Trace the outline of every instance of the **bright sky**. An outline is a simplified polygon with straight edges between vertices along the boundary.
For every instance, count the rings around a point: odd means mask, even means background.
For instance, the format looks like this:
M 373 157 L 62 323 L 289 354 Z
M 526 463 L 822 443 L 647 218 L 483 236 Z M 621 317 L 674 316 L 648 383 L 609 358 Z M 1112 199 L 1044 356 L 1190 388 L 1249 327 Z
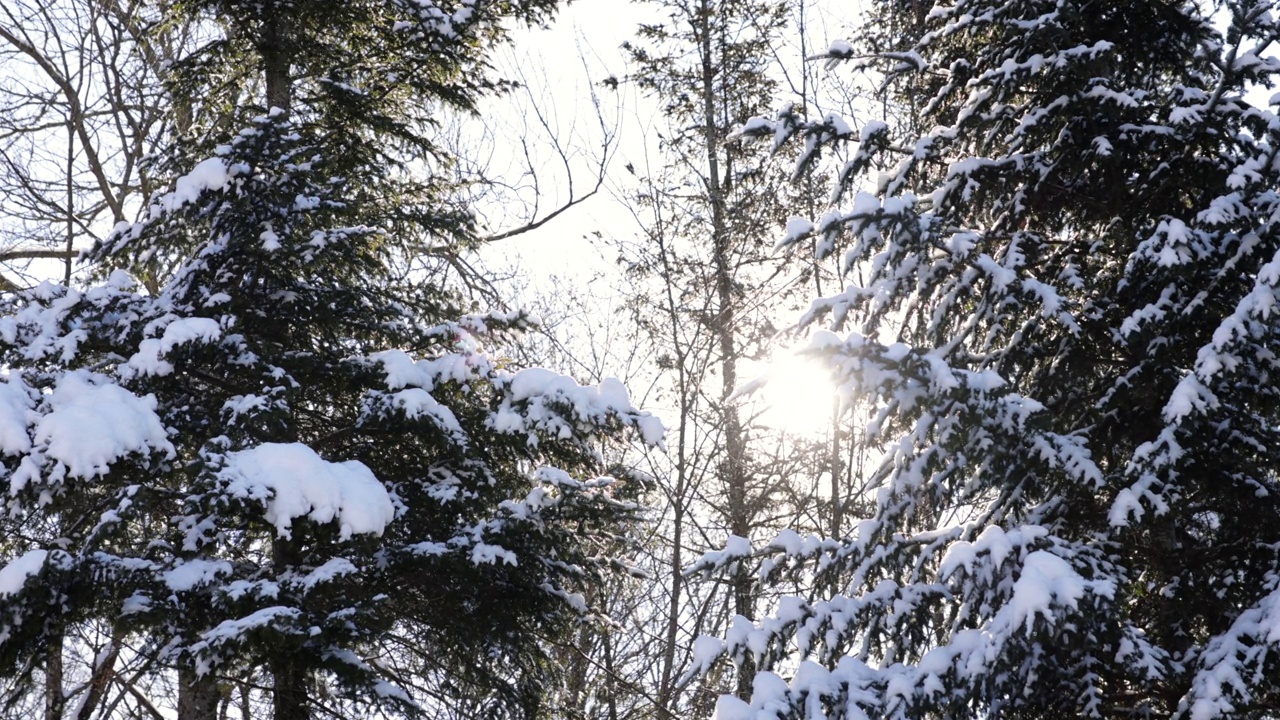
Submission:
M 550 28 L 521 32 L 514 40 L 518 55 L 505 58 L 503 69 L 523 77 L 531 92 L 516 99 L 525 112 L 511 113 L 510 100 L 496 107 L 487 122 L 505 122 L 504 132 L 513 137 L 525 131 L 538 154 L 544 198 L 540 216 L 562 203 L 568 195 L 563 163 L 547 147 L 552 134 L 565 140 L 579 155 L 574 160 L 577 193 L 593 183 L 603 135 L 597 114 L 586 99 L 594 92 L 599 99 L 608 132 L 615 134 L 606 183 L 598 195 L 549 222 L 546 226 L 516 239 L 496 243 L 485 253 L 488 263 L 517 262 L 535 276 L 564 275 L 612 266 L 615 254 L 607 244 L 587 240 L 596 231 L 618 238 L 630 238 L 639 230 L 626 206 L 612 195 L 633 193 L 639 186 L 625 168 L 631 164 L 641 176 L 649 163 L 660 164 L 656 146 L 659 118 L 655 104 L 624 82 L 612 91 L 601 84 L 608 77 L 624 78 L 629 68 L 621 44 L 634 38 L 639 23 L 662 21 L 663 9 L 648 3 L 607 0 L 579 0 L 565 7 Z M 848 5 L 808 0 L 804 14 L 808 32 L 807 46 L 800 47 L 800 33 L 793 28 L 783 34 L 780 55 L 792 65 L 828 46 L 830 38 L 841 37 L 843 24 L 854 19 Z M 833 97 L 847 97 L 836 85 L 849 81 L 843 74 L 820 71 L 810 79 L 834 91 Z M 520 224 L 519 218 L 494 212 L 487 217 L 495 232 Z M 546 112 L 550 133 L 539 128 L 528 104 L 531 99 Z M 520 158 L 508 155 L 507 172 L 519 173 Z M 781 89 L 796 79 L 792 67 L 790 76 L 779 77 Z M 503 150 L 519 153 L 519 147 L 495 148 L 495 161 Z M 817 111 L 849 112 L 837 104 Z M 503 207 L 517 217 L 523 207 Z M 782 105 L 787 98 L 780 97 L 774 105 Z
M 645 125 L 651 113 L 624 83 L 616 91 L 601 84 L 607 78 L 624 76 L 627 69 L 622 43 L 632 37 L 639 22 L 652 18 L 653 6 L 597 0 L 584 0 L 567 6 L 550 28 L 520 33 L 515 44 L 519 56 L 505 58 L 510 67 L 522 75 L 531 92 L 515 99 L 526 112 L 504 120 L 513 134 L 526 133 L 541 168 L 542 217 L 569 198 L 568 176 L 550 143 L 549 132 L 539 127 L 529 103 L 536 103 L 546 115 L 550 129 L 565 141 L 574 173 L 574 195 L 581 196 L 594 185 L 606 134 L 613 134 L 605 186 L 595 195 L 535 231 L 493 244 L 486 252 L 488 262 L 517 262 L 535 277 L 575 275 L 609 268 L 614 256 L 608 243 L 592 242 L 595 231 L 628 238 L 638 230 L 625 205 L 615 198 L 625 165 L 643 154 L 643 138 L 649 134 Z M 489 219 L 496 232 L 518 223 L 518 218 L 505 218 L 494 212 Z M 594 92 L 599 100 L 599 115 L 587 99 Z M 522 158 L 512 157 L 509 168 L 515 171 Z
M 517 265 L 525 271 L 534 291 L 549 289 L 551 276 L 578 282 L 595 273 L 603 273 L 605 283 L 623 283 L 614 259 L 618 252 L 609 237 L 627 240 L 639 234 L 640 228 L 618 195 L 632 193 L 640 187 L 626 167 L 632 164 L 642 176 L 647 165 L 662 163 L 654 145 L 660 119 L 654 103 L 640 96 L 624 82 L 614 91 L 600 85 L 608 77 L 624 78 L 628 70 L 622 42 L 632 39 L 640 22 L 658 20 L 656 7 L 636 3 L 584 0 L 568 6 L 551 28 L 520 34 L 515 45 L 521 52 L 509 68 L 522 73 L 538 105 L 545 110 L 551 130 L 584 153 L 573 160 L 576 192 L 593 184 L 601 143 L 606 132 L 616 133 L 605 185 L 596 196 L 571 209 L 535 231 L 490 245 L 484 252 L 486 262 L 498 266 Z M 833 391 L 817 366 L 781 350 L 772 373 L 764 363 L 750 363 L 741 369 L 744 383 L 767 373 L 772 376 L 766 387 L 742 401 L 750 416 L 767 407 L 759 419 L 766 424 L 808 436 L 829 430 Z M 558 157 L 544 146 L 551 139 L 530 120 L 529 97 L 517 98 L 527 110 L 514 116 L 505 131 L 519 133 L 523 124 L 533 145 L 543 145 L 534 164 L 542 167 L 542 190 L 557 200 L 544 202 L 541 215 L 561 204 L 567 195 L 566 175 Z M 497 213 L 489 213 L 488 219 L 496 232 L 513 224 Z M 596 112 L 586 99 L 595 91 L 606 121 L 602 130 Z M 511 115 L 509 107 L 495 110 L 491 118 Z M 523 158 L 514 157 L 508 167 L 516 169 Z M 825 24 L 813 32 L 825 36 Z

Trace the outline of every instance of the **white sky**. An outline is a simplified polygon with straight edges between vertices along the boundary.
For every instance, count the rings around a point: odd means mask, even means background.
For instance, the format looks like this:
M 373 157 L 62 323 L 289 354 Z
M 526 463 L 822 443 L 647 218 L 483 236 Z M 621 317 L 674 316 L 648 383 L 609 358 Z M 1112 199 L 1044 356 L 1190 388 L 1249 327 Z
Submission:
M 610 237 L 628 241 L 641 231 L 627 207 L 617 196 L 638 191 L 639 183 L 627 169 L 630 164 L 643 176 L 647 165 L 658 166 L 664 161 L 655 150 L 662 121 L 656 103 L 638 95 L 636 89 L 623 82 L 615 92 L 600 85 L 610 75 L 622 79 L 629 70 L 621 43 L 633 38 L 640 22 L 660 19 L 652 5 L 601 0 L 585 0 L 570 5 L 549 29 L 520 33 L 513 46 L 520 52 L 507 69 L 522 73 L 554 130 L 586 153 L 575 161 L 579 184 L 594 181 L 593 166 L 602 136 L 594 109 L 586 99 L 593 89 L 599 95 L 610 129 L 617 134 L 605 186 L 599 194 L 533 232 L 489 245 L 482 253 L 486 264 L 499 267 L 520 266 L 534 295 L 553 289 L 551 277 L 577 284 L 596 273 L 603 276 L 595 288 L 614 286 L 621 290 L 623 279 L 614 259 L 618 252 Z M 810 434 L 820 433 L 829 425 L 831 389 L 805 360 L 784 360 L 767 387 L 747 403 L 758 411 L 760 401 L 773 408 L 762 419 L 768 424 Z M 501 132 L 517 134 L 523 125 L 533 133 L 532 143 L 548 143 L 548 136 L 529 127 L 528 96 L 498 102 L 486 118 L 491 123 L 513 122 Z M 545 204 L 553 207 L 562 202 L 566 179 L 556 156 L 543 150 L 544 188 L 558 199 Z M 513 224 L 500 205 L 484 211 L 492 230 L 499 232 Z M 744 382 L 766 372 L 764 364 L 754 363 L 742 369 Z M 502 148 L 495 148 L 494 168 L 505 164 L 518 173 L 518 158 L 500 159 Z M 526 107 L 525 113 L 512 113 L 509 102 Z M 813 31 L 819 36 L 826 32 L 826 25 Z M 524 207 L 513 207 L 512 215 L 518 216 Z M 601 316 L 597 322 L 607 324 L 610 319 Z M 799 47 L 792 48 L 799 60 Z
M 640 22 L 661 22 L 664 10 L 650 3 L 609 0 L 579 0 L 565 7 L 550 28 L 517 33 L 513 46 L 519 54 L 502 68 L 522 73 L 539 105 L 554 114 L 553 131 L 587 154 L 576 161 L 580 184 L 594 179 L 589 160 L 597 156 L 601 137 L 594 111 L 586 100 L 592 90 L 598 94 L 612 130 L 617 133 L 605 186 L 599 195 L 573 208 L 535 232 L 490 246 L 484 253 L 485 262 L 500 266 L 509 262 L 522 266 L 534 280 L 549 275 L 578 275 L 611 267 L 616 253 L 608 243 L 590 242 L 586 237 L 595 231 L 620 239 L 631 239 L 640 231 L 627 208 L 616 196 L 633 194 L 640 186 L 625 167 L 632 164 L 642 177 L 651 160 L 655 168 L 663 162 L 655 147 L 663 118 L 658 116 L 656 103 L 640 95 L 635 87 L 622 83 L 615 92 L 600 85 L 608 77 L 624 78 L 629 68 L 621 44 L 634 38 Z M 805 57 L 826 48 L 830 40 L 842 36 L 844 26 L 853 20 L 859 1 L 836 3 L 825 0 L 806 0 L 807 47 L 801 47 L 800 32 L 794 26 L 783 32 L 780 54 L 792 71 Z M 503 131 L 514 136 L 527 121 L 527 113 L 512 113 L 510 104 L 496 104 L 487 121 L 512 123 Z M 826 73 L 818 63 L 812 80 L 829 89 L 832 97 L 848 97 L 839 86 L 851 81 L 845 72 Z M 564 172 L 542 179 L 551 199 L 543 204 L 554 208 L 564 197 Z M 494 232 L 519 224 L 516 217 L 493 211 L 485 213 Z M 861 115 L 838 102 L 817 112 L 843 112 L 857 127 Z M 544 154 L 544 177 L 561 168 L 554 155 Z M 546 132 L 529 138 L 535 143 L 549 141 Z M 778 77 L 782 91 L 794 77 Z M 789 98 L 781 95 L 773 105 L 783 105 Z M 524 208 L 514 207 L 511 214 L 517 216 Z
M 488 263 L 515 263 L 524 268 L 534 281 L 547 275 L 574 276 L 610 268 L 614 254 L 611 244 L 588 238 L 595 232 L 626 238 L 639 232 L 625 205 L 617 199 L 626 164 L 643 155 L 643 138 L 650 133 L 645 124 L 653 111 L 624 84 L 614 91 L 600 84 L 608 77 L 623 77 L 627 70 L 622 43 L 632 38 L 639 23 L 653 17 L 654 6 L 613 0 L 587 0 L 573 3 L 564 9 L 550 28 L 521 32 L 514 43 L 518 55 L 506 59 L 523 72 L 532 97 L 547 113 L 554 129 L 579 155 L 574 159 L 575 191 L 579 195 L 593 185 L 604 136 L 599 118 L 587 99 L 593 90 L 600 99 L 604 121 L 614 135 L 605 186 L 594 196 L 533 232 L 495 243 L 484 251 Z M 561 162 L 547 147 L 542 148 L 544 200 L 541 216 L 562 203 L 567 196 L 567 181 Z M 545 145 L 550 139 L 531 122 L 527 112 L 511 118 L 513 125 L 526 124 L 531 143 Z M 488 213 L 493 229 L 499 231 L 515 223 L 499 211 Z M 493 115 L 501 113 L 510 105 L 499 105 Z M 514 98 L 525 105 L 530 97 Z M 523 208 L 512 209 L 517 217 Z

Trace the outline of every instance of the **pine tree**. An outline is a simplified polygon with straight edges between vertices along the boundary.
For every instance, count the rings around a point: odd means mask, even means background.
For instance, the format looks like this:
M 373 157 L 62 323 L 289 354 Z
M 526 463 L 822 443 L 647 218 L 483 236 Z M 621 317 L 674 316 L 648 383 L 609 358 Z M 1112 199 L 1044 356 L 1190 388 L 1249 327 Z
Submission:
M 910 34 L 902 44 L 836 42 L 826 55 L 832 63 L 860 57 L 883 73 L 886 104 L 920 107 L 919 121 L 904 128 L 870 122 L 858 132 L 840 121 L 804 122 L 793 113 L 749 124 L 745 134 L 804 140 L 807 163 L 834 147 L 851 147 L 828 215 L 789 226 L 788 243 L 812 238 L 820 253 L 838 258 L 851 284 L 843 293 L 816 301 L 807 322 L 827 322 L 810 349 L 830 359 L 845 377 L 842 391 L 873 403 L 863 442 L 884 457 L 864 486 L 876 510 L 845 537 L 806 540 L 786 533 L 757 551 L 770 578 L 807 581 L 813 593 L 784 600 L 759 623 L 735 629 L 724 646 L 703 642 L 706 661 L 720 653 L 762 663 L 751 704 L 723 698 L 722 717 L 753 717 L 756 709 L 781 717 L 1266 717 L 1277 707 L 1277 476 L 1273 449 L 1280 446 L 1276 300 L 1280 274 L 1280 229 L 1276 224 L 1280 119 L 1244 98 L 1251 87 L 1271 85 L 1278 66 L 1264 54 L 1278 32 L 1270 2 L 1216 2 L 1214 17 L 1196 4 L 1171 0 L 1113 2 L 956 0 L 924 13 L 896 0 L 875 6 Z M 709 570 L 742 558 L 726 553 L 704 559 Z
M 648 444 L 660 442 L 661 425 L 635 409 L 617 380 L 589 388 L 542 369 L 513 370 L 483 350 L 487 338 L 526 329 L 532 320 L 522 313 L 465 315 L 463 298 L 438 285 L 408 282 L 391 268 L 401 256 L 427 244 L 457 253 L 473 233 L 432 168 L 429 106 L 442 103 L 466 108 L 494 83 L 483 74 L 485 49 L 500 39 L 502 22 L 545 17 L 549 4 L 445 8 L 414 3 L 221 3 L 209 4 L 228 33 L 177 68 L 188 83 L 228 77 L 259 93 L 260 103 L 224 138 L 214 126 L 173 151 L 170 164 L 185 171 L 137 224 L 122 224 L 92 255 L 101 263 L 139 269 L 161 256 L 182 262 L 158 295 L 138 293 L 124 271 L 88 291 L 48 285 L 10 299 L 0 326 L 5 367 L 3 448 L 9 513 L 5 535 L 25 538 L 30 550 L 0 569 L 0 673 L 22 681 L 42 665 L 45 639 L 73 623 L 106 622 L 156 674 L 176 673 L 179 718 L 214 718 L 238 685 L 242 711 L 287 720 L 312 717 L 318 707 L 337 714 L 445 712 L 465 706 L 486 717 L 538 717 L 556 673 L 545 646 L 592 616 L 580 592 L 620 566 L 609 554 L 636 507 L 628 498 L 637 488 L 606 476 L 599 447 L 632 426 Z

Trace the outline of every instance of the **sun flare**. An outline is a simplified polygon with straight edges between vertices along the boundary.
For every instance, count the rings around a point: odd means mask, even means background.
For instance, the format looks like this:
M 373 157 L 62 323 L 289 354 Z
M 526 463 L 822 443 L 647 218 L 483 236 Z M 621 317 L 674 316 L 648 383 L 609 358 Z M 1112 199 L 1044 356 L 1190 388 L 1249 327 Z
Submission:
M 799 355 L 789 351 L 781 351 L 760 371 L 765 383 L 754 395 L 761 424 L 796 435 L 807 437 L 819 437 L 829 432 L 834 410 L 836 391 L 828 372 L 819 360 Z

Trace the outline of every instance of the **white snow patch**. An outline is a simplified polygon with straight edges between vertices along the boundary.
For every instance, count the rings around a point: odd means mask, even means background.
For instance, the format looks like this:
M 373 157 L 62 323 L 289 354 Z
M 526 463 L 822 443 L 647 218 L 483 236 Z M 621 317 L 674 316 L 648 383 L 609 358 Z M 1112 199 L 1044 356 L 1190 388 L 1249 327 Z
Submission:
M 506 565 L 514 566 L 518 565 L 518 558 L 514 553 L 500 546 L 479 542 L 473 546 L 471 553 L 471 561 L 475 564 L 495 564 L 499 561 Z
M 778 243 L 778 247 L 784 247 L 792 244 L 796 242 L 800 239 L 809 235 L 815 231 L 815 227 L 814 223 L 806 218 L 797 216 L 790 217 L 786 223 L 784 238 Z
M 413 701 L 410 695 L 403 689 L 384 680 L 378 680 L 373 687 L 374 691 L 380 698 L 400 700 L 406 704 L 412 705 Z
M 176 320 L 167 325 L 161 339 L 163 352 L 168 352 L 175 346 L 196 341 L 213 342 L 221 338 L 221 329 L 217 321 L 211 318 L 201 317 L 188 317 Z
M 95 385 L 87 371 L 75 371 L 62 377 L 48 401 L 53 411 L 40 419 L 36 427 L 35 442 L 47 448 L 47 455 L 60 463 L 71 476 L 86 478 L 105 474 L 113 462 L 129 454 L 158 450 L 172 457 L 175 452 L 155 411 L 156 401 L 151 395 L 141 398 L 115 384 Z
M 0 597 L 14 594 L 20 592 L 25 585 L 28 578 L 39 573 L 45 564 L 48 552 L 42 549 L 38 549 L 27 552 L 0 569 Z
M 207 658 L 199 657 L 207 648 L 220 646 L 226 643 L 239 641 L 242 636 L 251 630 L 261 627 L 286 623 L 301 617 L 301 612 L 294 608 L 282 606 L 273 606 L 261 609 L 245 617 L 223 621 L 202 635 L 202 640 L 192 645 L 191 649 L 198 658 L 196 665 L 197 675 L 203 676 L 213 669 L 212 662 Z
M 1055 600 L 1059 606 L 1075 608 L 1085 589 L 1085 581 L 1065 560 L 1047 551 L 1036 551 L 1029 554 L 1024 561 L 1020 577 L 1014 586 L 1013 595 L 1010 602 L 1015 623 L 1023 624 L 1030 632 L 1035 615 L 1041 614 L 1048 620 L 1052 618 L 1050 609 Z
M 319 523 L 339 522 L 341 540 L 349 539 L 352 534 L 382 534 L 394 517 L 394 507 L 385 488 L 369 468 L 358 461 L 335 463 L 324 460 L 309 447 L 299 443 L 267 443 L 251 449 L 230 454 L 228 465 L 218 474 L 227 484 L 225 491 L 232 496 L 266 501 L 266 519 L 275 525 L 281 537 L 289 538 L 293 518 L 306 517 Z
M 723 653 L 725 649 L 725 643 L 718 638 L 701 634 L 695 641 L 692 650 L 692 657 L 690 663 L 689 672 L 695 674 L 705 673 Z
M 757 720 L 759 716 L 754 708 L 737 697 L 725 694 L 718 698 L 712 720 Z
M 226 561 L 216 561 L 201 559 L 194 559 L 183 563 L 165 572 L 163 578 L 167 587 L 174 592 L 182 592 L 189 591 L 198 586 L 208 584 L 215 580 L 218 575 L 226 575 L 232 573 L 232 565 Z
M 427 390 L 416 387 L 410 387 L 395 393 L 392 397 L 394 404 L 403 410 L 408 419 L 417 419 L 425 416 L 435 420 L 439 427 L 460 438 L 464 438 L 465 434 L 456 417 L 448 407 L 438 402 Z
M 538 427 L 553 431 L 566 438 L 572 435 L 571 420 L 576 419 L 564 415 L 552 405 L 564 404 L 572 408 L 572 415 L 578 418 L 595 422 L 604 421 L 608 415 L 613 414 L 634 425 L 646 445 L 661 448 L 665 429 L 658 418 L 638 410 L 633 406 L 625 385 L 616 378 L 606 377 L 596 387 L 580 385 L 571 377 L 540 367 L 520 369 L 508 379 L 509 398 L 504 401 L 491 420 L 492 427 L 500 432 L 519 432 Z M 518 410 L 511 405 L 511 401 L 527 403 L 527 407 Z
M 155 219 L 166 213 L 171 213 L 188 204 L 196 202 L 201 194 L 207 191 L 224 189 L 229 182 L 230 174 L 228 166 L 224 160 L 215 157 L 207 159 L 199 163 L 185 176 L 178 178 L 173 191 L 160 197 L 154 204 L 150 212 L 151 219 Z
M 1177 423 L 1187 416 L 1194 412 L 1203 413 L 1207 410 L 1216 407 L 1218 403 L 1216 398 L 1200 381 L 1194 374 L 1187 374 L 1175 388 L 1162 412 L 1164 420 L 1169 423 Z
M 29 418 L 33 403 L 24 384 L 18 376 L 9 376 L 8 382 L 0 383 L 0 451 L 6 455 L 24 454 L 32 448 L 29 427 Z
M 341 576 L 358 572 L 355 565 L 345 558 L 335 557 L 309 572 L 300 582 L 305 592 L 309 592 L 317 585 L 331 582 Z
M 135 593 L 125 600 L 122 605 L 120 613 L 121 617 L 148 611 L 152 608 L 152 602 L 150 598 L 139 593 Z
M 164 376 L 173 372 L 173 366 L 162 358 L 176 346 L 198 341 L 208 343 L 217 341 L 221 336 L 221 329 L 217 321 L 210 318 L 198 317 L 177 319 L 169 324 L 160 338 L 143 340 L 139 346 L 139 351 L 132 356 L 127 363 L 129 368 L 138 374 L 145 375 Z

